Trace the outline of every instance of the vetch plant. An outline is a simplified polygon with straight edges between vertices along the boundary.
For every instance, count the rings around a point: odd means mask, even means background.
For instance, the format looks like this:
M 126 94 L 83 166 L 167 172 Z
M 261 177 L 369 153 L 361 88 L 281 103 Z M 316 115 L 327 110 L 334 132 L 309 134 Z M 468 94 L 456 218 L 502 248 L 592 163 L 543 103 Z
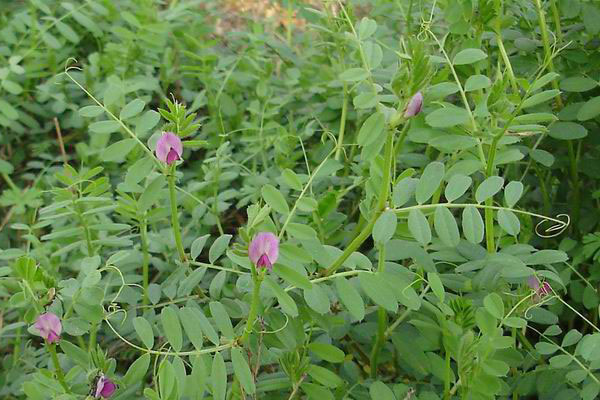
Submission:
M 511 0 L 473 2 L 424 0 L 307 2 L 245 1 L 242 9 L 226 2 L 182 0 L 167 3 L 47 0 L 15 3 L 0 9 L 0 282 L 1 398 L 20 400 L 115 398 L 159 400 L 209 399 L 408 399 L 415 400 L 594 399 L 600 395 L 597 250 L 600 146 L 596 140 L 600 121 L 598 37 L 600 6 L 589 0 L 536 0 L 530 8 Z

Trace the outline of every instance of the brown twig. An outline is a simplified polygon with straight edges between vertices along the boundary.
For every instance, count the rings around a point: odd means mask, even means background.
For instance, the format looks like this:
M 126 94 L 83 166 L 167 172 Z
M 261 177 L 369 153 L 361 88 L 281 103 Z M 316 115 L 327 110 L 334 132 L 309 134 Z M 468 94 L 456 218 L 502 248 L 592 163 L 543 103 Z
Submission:
M 64 146 L 61 129 L 57 118 L 55 116 L 53 119 L 57 136 L 58 142 L 59 142 L 59 146 L 63 160 L 65 166 L 68 162 L 67 157 Z

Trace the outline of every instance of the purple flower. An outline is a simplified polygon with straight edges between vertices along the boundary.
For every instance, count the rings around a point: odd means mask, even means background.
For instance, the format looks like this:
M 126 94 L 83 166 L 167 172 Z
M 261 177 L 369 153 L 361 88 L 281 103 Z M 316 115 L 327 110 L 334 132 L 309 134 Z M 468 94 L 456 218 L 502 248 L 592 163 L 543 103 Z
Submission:
M 183 151 L 183 146 L 181 141 L 178 136 L 171 132 L 164 132 L 158 140 L 156 146 L 156 155 L 159 160 L 164 162 L 169 165 L 176 161 L 180 159 Z
M 533 275 L 527 279 L 527 283 L 530 288 L 535 292 L 535 296 L 537 300 L 541 300 L 544 297 L 551 294 L 552 290 L 548 282 L 544 282 L 540 285 L 538 278 Z
M 279 246 L 279 240 L 277 236 L 269 232 L 262 232 L 257 234 L 250 244 L 248 253 L 251 260 L 258 268 L 266 268 L 271 271 L 273 264 L 278 260 Z
M 105 375 L 101 375 L 98 380 L 96 384 L 95 393 L 94 397 L 97 398 L 103 397 L 104 398 L 109 398 L 116 390 L 116 385 L 109 379 Z
M 423 101 L 423 96 L 421 92 L 419 91 L 412 97 L 407 106 L 404 115 L 405 118 L 409 118 L 415 116 L 421 112 Z
M 46 313 L 39 315 L 33 327 L 40 333 L 38 334 L 50 343 L 54 343 L 60 341 L 60 336 L 62 329 L 62 325 L 60 319 L 54 314 L 50 312 L 46 312 Z

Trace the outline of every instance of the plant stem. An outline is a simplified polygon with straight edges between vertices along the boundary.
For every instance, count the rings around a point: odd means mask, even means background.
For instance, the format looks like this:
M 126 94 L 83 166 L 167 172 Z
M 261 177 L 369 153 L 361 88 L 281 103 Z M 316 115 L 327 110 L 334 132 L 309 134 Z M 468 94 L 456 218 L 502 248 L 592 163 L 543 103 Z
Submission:
M 89 352 L 93 351 L 96 345 L 98 326 L 98 324 L 94 323 L 93 322 L 90 329 L 90 333 L 88 345 L 88 350 Z
M 377 370 L 379 354 L 385 342 L 385 335 L 387 327 L 387 316 L 386 311 L 381 305 L 378 309 L 378 328 L 377 333 L 370 357 L 370 375 L 374 380 L 377 376 Z M 385 245 L 379 245 L 378 273 L 383 273 L 385 270 Z
M 340 119 L 340 124 L 337 141 L 335 155 L 335 160 L 339 160 L 341 154 L 341 150 L 342 150 L 345 131 L 348 103 L 347 85 L 348 84 L 344 83 L 343 88 L 343 98 L 342 111 Z
M 383 176 L 381 190 L 375 212 L 369 222 L 352 242 L 348 246 L 344 251 L 333 263 L 329 268 L 324 271 L 323 275 L 326 276 L 330 275 L 335 272 L 358 247 L 367 239 L 371 232 L 376 221 L 383 211 L 390 191 L 390 184 L 394 145 L 393 142 L 394 130 L 388 130 L 384 152 L 384 161 Z
M 260 302 L 260 289 L 264 276 L 264 271 L 258 272 L 255 267 L 256 266 L 252 265 L 252 276 L 254 285 L 252 295 L 251 305 L 248 317 L 244 331 L 242 336 L 239 342 L 244 343 L 248 340 L 249 336 L 252 331 L 254 323 L 258 314 L 258 309 Z
M 71 393 L 70 389 L 65 380 L 64 372 L 61 367 L 57 356 L 55 345 L 50 343 L 46 341 L 46 347 L 51 356 L 52 361 L 55 371 L 58 380 L 61 385 L 66 393 Z
M 170 199 L 172 227 L 179 256 L 181 262 L 186 262 L 186 257 L 183 245 L 182 243 L 180 227 L 178 218 L 177 203 L 176 193 L 175 176 L 175 169 L 174 164 L 170 170 L 168 177 L 169 195 Z
M 552 59 L 552 54 L 550 46 L 549 37 L 545 16 L 544 12 L 542 7 L 541 0 L 535 0 L 536 10 L 537 8 L 538 17 L 544 50 L 544 55 L 547 60 L 548 64 L 548 70 L 551 72 L 555 72 L 554 65 Z M 563 109 L 563 103 L 559 94 L 556 98 L 556 103 L 559 108 Z M 552 80 L 552 85 L 554 89 L 559 90 L 559 88 L 557 80 Z
M 143 305 L 147 305 L 149 300 L 148 294 L 149 278 L 149 253 L 148 249 L 147 228 L 147 224 L 145 216 L 140 226 L 140 233 L 141 245 L 143 256 L 143 263 L 142 267 L 143 279 L 143 292 L 144 290 L 143 299 Z

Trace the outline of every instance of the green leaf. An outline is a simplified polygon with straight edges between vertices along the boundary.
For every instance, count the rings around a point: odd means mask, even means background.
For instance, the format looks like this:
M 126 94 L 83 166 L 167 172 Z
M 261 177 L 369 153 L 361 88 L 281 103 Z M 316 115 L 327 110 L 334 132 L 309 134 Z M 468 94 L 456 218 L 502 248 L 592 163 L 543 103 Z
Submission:
M 432 290 L 432 291 L 441 302 L 443 302 L 445 297 L 445 293 L 443 285 L 441 280 L 438 274 L 437 273 L 429 272 L 427 275 L 427 280 Z
M 364 292 L 378 305 L 392 312 L 397 312 L 398 304 L 394 292 L 382 275 L 374 273 L 362 273 L 358 275 L 358 280 Z
M 468 176 L 461 174 L 454 174 L 450 179 L 445 189 L 444 195 L 447 201 L 451 202 L 459 198 L 471 187 L 472 183 L 472 178 Z
M 494 293 L 490 293 L 484 298 L 483 303 L 485 308 L 491 315 L 500 320 L 504 318 L 504 305 L 502 299 L 498 294 Z
M 483 239 L 484 235 L 484 223 L 480 213 L 476 207 L 472 206 L 468 206 L 463 210 L 462 217 L 462 225 L 463 233 L 466 239 L 470 242 L 474 244 L 480 243 Z
M 191 258 L 194 260 L 200 255 L 204 247 L 207 240 L 210 236 L 210 234 L 206 234 L 195 239 L 191 246 Z
M 482 60 L 487 58 L 487 54 L 480 49 L 472 48 L 467 49 L 463 50 L 456 54 L 453 60 L 453 65 L 462 65 L 471 64 Z
M 323 315 L 330 312 L 330 303 L 329 298 L 326 291 L 319 285 L 313 283 L 312 288 L 304 290 L 304 298 L 309 307 L 318 313 Z
M 12 120 L 16 120 L 19 118 L 19 114 L 16 108 L 15 108 L 10 104 L 4 100 L 0 98 L 0 111 L 7 119 Z
M 570 77 L 565 79 L 560 82 L 560 89 L 569 92 L 583 92 L 588 91 L 597 87 L 598 86 L 598 82 L 588 77 L 578 76 L 574 77 Z
M 344 81 L 350 82 L 354 82 L 361 81 L 367 79 L 370 75 L 368 71 L 363 68 L 351 68 L 347 70 L 340 74 L 339 78 Z
M 220 352 L 216 352 L 214 356 L 212 366 L 211 380 L 213 400 L 225 400 L 226 393 L 227 389 L 227 373 L 224 360 Z
M 386 385 L 380 381 L 374 381 L 369 388 L 369 393 L 372 400 L 396 400 L 393 391 Z
M 456 151 L 460 151 L 469 149 L 476 146 L 478 142 L 476 138 L 464 135 L 442 135 L 434 138 L 429 141 L 429 144 L 439 150 L 446 153 L 452 153 Z
M 153 205 L 162 197 L 163 193 L 161 189 L 164 187 L 166 181 L 164 175 L 159 175 L 148 185 L 140 197 L 138 201 L 138 207 L 140 211 L 147 211 Z
M 357 141 L 358 145 L 362 146 L 366 146 L 376 141 L 376 140 L 380 140 L 384 133 L 385 129 L 385 117 L 383 113 L 377 111 L 366 119 L 360 129 L 358 135 Z
M 388 242 L 393 236 L 396 230 L 397 224 L 397 217 L 394 211 L 388 210 L 381 214 L 375 223 L 372 233 L 374 241 L 379 244 L 384 244 Z
M 354 287 L 345 277 L 339 277 L 334 280 L 339 299 L 348 310 L 351 315 L 357 320 L 363 320 L 365 313 L 365 309 L 364 302 L 358 291 Z
M 317 238 L 317 233 L 314 229 L 307 225 L 298 223 L 289 223 L 287 228 L 287 232 L 293 237 L 300 240 L 312 240 Z
M 308 368 L 307 372 L 314 380 L 327 387 L 331 388 L 335 388 L 341 386 L 344 382 L 337 374 L 326 368 L 312 364 Z
M 102 160 L 106 162 L 122 162 L 129 152 L 136 146 L 137 142 L 133 139 L 130 138 L 121 140 L 112 144 L 105 149 L 102 154 Z
M 340 363 L 344 361 L 345 356 L 344 352 L 340 349 L 332 345 L 324 343 L 316 342 L 308 344 L 308 349 L 320 358 L 326 361 L 333 363 Z
M 189 307 L 184 307 L 179 309 L 179 318 L 188 337 L 190 341 L 198 351 L 203 348 L 203 335 L 200 322 L 196 313 L 194 313 L 193 309 Z
M 131 364 L 126 373 L 123 379 L 124 386 L 131 386 L 143 382 L 143 380 L 149 367 L 151 359 L 151 354 L 147 353 L 141 356 Z
M 7 79 L 6 79 L 2 81 L 2 87 L 8 92 L 14 95 L 18 95 L 22 93 L 23 92 L 23 88 L 17 83 Z
M 282 177 L 286 184 L 292 188 L 296 190 L 301 191 L 303 188 L 302 182 L 295 172 L 290 169 L 284 169 L 282 173 Z
M 377 22 L 372 19 L 365 17 L 363 17 L 358 25 L 357 29 L 359 38 L 362 40 L 366 39 L 372 35 L 373 34 L 374 34 L 377 28 Z
M 65 355 L 73 362 L 81 367 L 86 368 L 89 366 L 90 361 L 88 352 L 66 340 L 61 340 L 59 344 Z
M 564 337 L 561 346 L 563 347 L 567 347 L 575 344 L 579 342 L 582 337 L 582 335 L 578 330 L 574 329 L 571 329 Z
M 268 205 L 276 211 L 284 215 L 289 214 L 289 208 L 285 198 L 282 193 L 273 186 L 269 184 L 265 184 L 261 190 L 263 198 Z
M 549 72 L 539 78 L 535 81 L 533 83 L 530 89 L 531 93 L 540 89 L 544 86 L 556 79 L 560 76 L 558 73 L 554 72 Z
M 545 102 L 555 97 L 560 94 L 560 90 L 552 89 L 551 90 L 547 90 L 533 95 L 525 100 L 522 105 L 522 108 L 527 108 L 532 107 Z
M 119 122 L 112 120 L 105 120 L 101 121 L 95 122 L 89 125 L 89 129 L 92 133 L 101 134 L 106 134 L 115 132 L 119 130 L 121 126 L 120 126 Z
M 209 262 L 212 264 L 226 251 L 229 245 L 232 235 L 228 234 L 224 234 L 219 237 L 214 241 L 209 250 Z
M 120 117 L 121 120 L 126 120 L 131 118 L 137 115 L 142 112 L 145 106 L 145 102 L 140 99 L 135 99 L 130 102 L 121 110 Z
M 212 301 L 208 304 L 213 318 L 218 328 L 226 339 L 233 339 L 235 335 L 231 321 L 229 316 L 224 306 L 220 302 Z
M 155 165 L 153 159 L 149 157 L 143 157 L 134 163 L 127 171 L 125 179 L 126 183 L 131 184 L 137 184 L 145 178 L 150 175 Z
M 447 128 L 467 123 L 469 120 L 469 113 L 463 108 L 453 106 L 449 106 L 444 108 L 439 108 L 428 114 L 425 119 L 426 123 L 432 127 L 437 128 Z
M 554 122 L 549 128 L 549 136 L 561 140 L 574 140 L 583 138 L 587 136 L 587 129 L 583 126 L 579 124 L 572 122 L 561 122 Z
M 247 362 L 239 347 L 235 347 L 231 349 L 231 357 L 234 371 L 235 375 L 239 381 L 246 392 L 250 394 L 255 394 L 256 389 L 253 377 Z
M 580 121 L 586 121 L 596 117 L 596 116 L 600 115 L 600 95 L 587 101 L 579 110 L 577 114 L 577 119 Z
M 371 91 L 366 91 L 368 92 L 363 92 L 359 94 L 353 98 L 353 104 L 356 109 L 366 109 L 375 107 L 377 103 L 378 97 Z
M 426 245 L 431 242 L 431 230 L 428 222 L 425 216 L 419 209 L 414 209 L 410 211 L 408 219 L 408 226 L 409 230 L 413 236 L 413 238 L 423 245 Z
M 176 312 L 173 308 L 169 307 L 164 307 L 161 312 L 161 321 L 164 333 L 168 341 L 175 351 L 180 351 L 182 347 L 183 343 L 183 336 L 181 327 L 179 319 Z
M 487 88 L 491 86 L 491 80 L 487 76 L 483 75 L 473 75 L 468 78 L 465 84 L 465 91 L 470 92 L 468 91 L 473 91 L 482 89 Z
M 335 400 L 335 398 L 331 392 L 331 391 L 324 387 L 313 383 L 307 383 L 305 382 L 300 385 L 301 389 L 305 392 L 307 396 L 307 400 Z
M 298 310 L 295 302 L 277 283 L 267 276 L 263 282 L 272 290 L 276 297 L 283 311 L 287 314 L 292 317 L 298 317 Z
M 141 317 L 137 317 L 133 319 L 133 325 L 136 332 L 146 347 L 148 349 L 152 349 L 154 344 L 154 334 L 151 326 L 149 322 L 145 318 Z
M 504 183 L 504 179 L 498 176 L 491 176 L 484 180 L 478 187 L 475 194 L 476 202 L 481 203 L 488 199 L 492 197 L 501 190 Z
M 500 209 L 497 214 L 498 222 L 501 228 L 511 236 L 517 236 L 520 230 L 520 221 L 512 211 L 503 209 Z
M 429 200 L 438 189 L 443 179 L 445 172 L 444 164 L 436 161 L 431 163 L 426 166 L 420 179 L 416 187 L 415 194 L 417 203 L 423 204 Z
M 404 178 L 399 181 L 394 188 L 392 197 L 393 201 L 393 205 L 396 207 L 400 207 L 407 203 L 413 196 L 417 186 L 419 180 L 414 178 Z
M 195 317 L 195 321 L 199 324 L 202 330 L 206 336 L 213 344 L 218 345 L 220 344 L 220 339 L 216 331 L 202 311 L 201 309 L 194 307 L 183 307 L 191 310 Z
M 434 225 L 436 233 L 442 242 L 447 246 L 454 247 L 458 245 L 460 240 L 460 235 L 456 221 L 451 212 L 445 207 L 437 207 L 434 216 Z
M 295 270 L 295 269 L 282 264 L 278 264 L 276 268 L 274 268 L 274 272 L 279 276 L 288 282 L 297 287 L 305 290 L 309 290 L 312 288 L 312 284 L 306 276 Z
M 523 184 L 519 181 L 512 181 L 504 188 L 504 193 L 505 201 L 508 207 L 512 208 L 518 201 L 521 197 L 524 189 Z

